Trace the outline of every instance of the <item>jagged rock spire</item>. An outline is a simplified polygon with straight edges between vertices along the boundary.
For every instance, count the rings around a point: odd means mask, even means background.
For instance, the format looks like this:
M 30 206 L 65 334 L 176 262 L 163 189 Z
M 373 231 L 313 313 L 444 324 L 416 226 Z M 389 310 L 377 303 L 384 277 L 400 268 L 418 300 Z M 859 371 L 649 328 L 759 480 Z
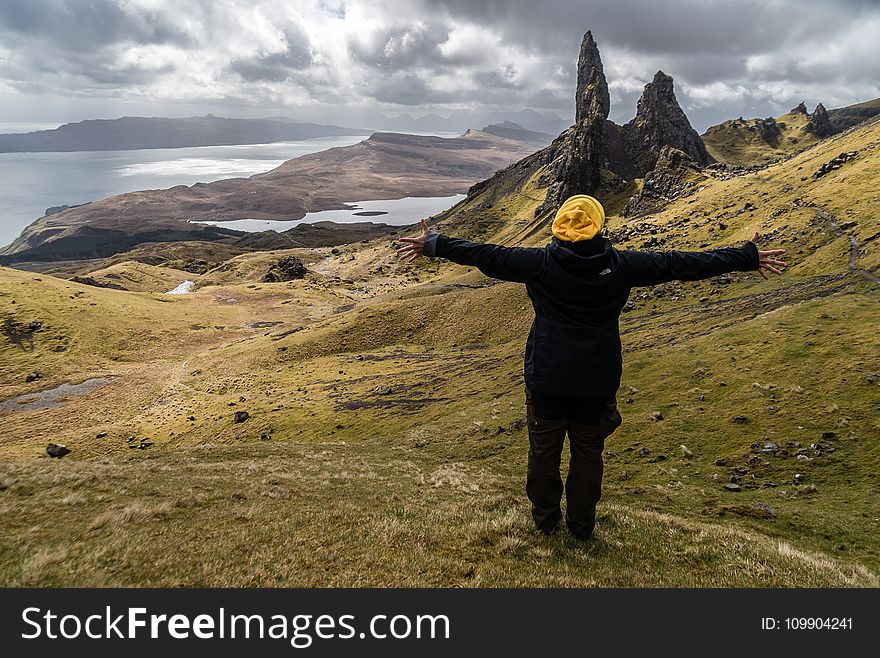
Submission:
M 642 176 L 654 168 L 663 146 L 670 146 L 683 152 L 689 156 L 698 164 L 704 166 L 712 161 L 700 136 L 693 128 L 675 97 L 672 78 L 659 69 L 651 82 L 645 85 L 643 93 L 638 102 L 636 117 L 623 127 L 625 146 L 637 176 Z
M 605 159 L 603 142 L 604 126 L 610 107 L 610 98 L 598 48 L 589 30 L 584 36 L 579 53 L 577 87 L 575 96 L 576 106 L 576 124 L 557 137 L 548 149 L 548 168 L 552 179 L 544 203 L 538 210 L 537 214 L 556 208 L 568 197 L 577 194 L 590 194 L 599 186 L 600 171 Z
M 818 103 L 814 111 L 809 117 L 809 121 L 804 127 L 804 131 L 811 133 L 821 138 L 829 136 L 835 132 L 823 103 Z
M 576 104 L 576 124 L 588 118 L 601 115 L 603 119 L 607 118 L 610 108 L 610 97 L 599 52 L 591 31 L 587 31 L 581 44 L 577 70 L 577 85 L 575 98 Z
M 806 106 L 804 102 L 802 101 L 795 107 L 790 110 L 789 114 L 804 114 L 804 115 L 808 114 Z

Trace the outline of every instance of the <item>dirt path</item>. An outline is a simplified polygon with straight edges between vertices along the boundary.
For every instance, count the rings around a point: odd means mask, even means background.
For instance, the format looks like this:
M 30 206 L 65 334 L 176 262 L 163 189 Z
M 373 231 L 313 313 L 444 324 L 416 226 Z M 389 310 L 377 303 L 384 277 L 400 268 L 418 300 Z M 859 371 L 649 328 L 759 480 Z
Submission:
M 810 208 L 814 210 L 816 217 L 826 222 L 833 234 L 839 237 L 846 236 L 850 243 L 850 252 L 848 264 L 850 271 L 875 284 L 880 284 L 880 279 L 872 273 L 857 267 L 857 263 L 859 254 L 859 244 L 855 236 L 844 231 L 840 226 L 835 216 L 820 206 L 811 205 Z

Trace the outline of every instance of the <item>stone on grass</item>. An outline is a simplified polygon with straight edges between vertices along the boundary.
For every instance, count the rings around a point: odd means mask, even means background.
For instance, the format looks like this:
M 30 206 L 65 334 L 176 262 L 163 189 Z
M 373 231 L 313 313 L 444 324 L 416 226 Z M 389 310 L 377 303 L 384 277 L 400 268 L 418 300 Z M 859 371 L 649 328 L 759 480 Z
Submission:
M 57 458 L 61 458 L 68 454 L 72 451 L 65 446 L 61 444 L 49 443 L 46 448 L 46 453 L 51 457 Z

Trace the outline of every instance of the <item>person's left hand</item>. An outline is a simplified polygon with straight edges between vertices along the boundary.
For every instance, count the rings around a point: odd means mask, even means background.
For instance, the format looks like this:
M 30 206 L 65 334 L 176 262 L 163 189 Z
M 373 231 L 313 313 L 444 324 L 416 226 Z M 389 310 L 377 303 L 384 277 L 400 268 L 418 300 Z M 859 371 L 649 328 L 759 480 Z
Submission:
M 776 274 L 782 274 L 782 271 L 787 267 L 787 263 L 783 261 L 773 258 L 786 253 L 786 249 L 776 249 L 772 250 L 758 250 L 759 258 L 759 263 L 758 272 L 766 281 L 768 278 L 766 271 L 772 272 Z M 760 234 L 756 232 L 751 240 L 756 246 L 761 238 Z
M 404 262 L 409 262 L 414 260 L 423 255 L 425 242 L 429 229 L 425 219 L 421 219 L 420 222 L 421 233 L 415 237 L 406 237 L 400 238 L 401 242 L 408 243 L 397 249 L 397 256 Z

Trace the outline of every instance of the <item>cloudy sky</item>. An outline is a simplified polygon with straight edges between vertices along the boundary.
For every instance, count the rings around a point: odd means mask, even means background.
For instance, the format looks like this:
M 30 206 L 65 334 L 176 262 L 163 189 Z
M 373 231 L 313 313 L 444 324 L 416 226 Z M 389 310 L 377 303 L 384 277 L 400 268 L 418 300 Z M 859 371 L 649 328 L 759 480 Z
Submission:
M 591 29 L 598 43 L 612 95 L 612 119 L 623 123 L 633 116 L 638 93 L 658 68 L 675 77 L 676 94 L 698 131 L 729 117 L 779 115 L 804 99 L 810 109 L 820 100 L 829 108 L 880 97 L 880 3 L 875 0 L 558 0 L 117 0 L 0 0 L 0 122 L 59 122 L 130 115 L 185 116 L 210 112 L 225 116 L 265 116 L 280 114 L 302 119 L 368 127 L 380 111 L 384 115 L 481 112 L 530 108 L 572 120 L 577 50 L 584 31 Z

